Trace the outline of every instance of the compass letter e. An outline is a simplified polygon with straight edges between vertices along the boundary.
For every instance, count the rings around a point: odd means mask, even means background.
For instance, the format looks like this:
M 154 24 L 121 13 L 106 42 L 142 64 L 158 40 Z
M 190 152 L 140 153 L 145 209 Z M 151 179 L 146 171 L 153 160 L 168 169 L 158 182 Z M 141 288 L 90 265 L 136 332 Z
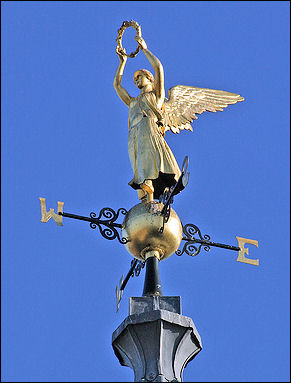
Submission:
M 259 264 L 259 259 L 253 260 L 255 259 L 250 259 L 245 257 L 245 254 L 249 255 L 248 254 L 248 248 L 244 248 L 244 244 L 247 243 L 252 244 L 258 247 L 258 241 L 255 240 L 238 237 L 236 237 L 238 241 L 238 244 L 240 249 L 239 254 L 237 260 L 239 262 L 241 262 L 258 266 Z
M 54 209 L 50 209 L 48 213 L 46 210 L 45 198 L 43 198 L 39 197 L 41 205 L 41 213 L 42 215 L 41 222 L 48 222 L 50 218 L 54 218 L 53 219 L 57 224 L 58 225 L 62 226 L 62 215 L 59 215 L 54 212 Z M 64 202 L 58 202 L 60 201 L 57 202 L 58 206 L 58 211 L 56 212 L 63 212 L 63 208 Z

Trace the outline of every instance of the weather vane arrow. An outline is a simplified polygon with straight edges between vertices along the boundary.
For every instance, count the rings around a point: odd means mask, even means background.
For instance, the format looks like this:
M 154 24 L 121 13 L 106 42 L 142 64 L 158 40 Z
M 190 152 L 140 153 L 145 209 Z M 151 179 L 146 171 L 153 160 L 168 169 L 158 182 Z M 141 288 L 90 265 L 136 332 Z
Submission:
M 191 256 L 195 256 L 199 254 L 202 248 L 208 252 L 211 247 L 218 247 L 231 250 L 238 251 L 237 261 L 258 266 L 259 261 L 245 257 L 248 252 L 248 248 L 243 247 L 247 243 L 252 244 L 258 247 L 258 241 L 240 237 L 236 237 L 238 241 L 238 246 L 234 246 L 210 241 L 210 236 L 206 233 L 203 237 L 200 230 L 195 224 L 187 224 L 183 226 L 177 215 L 171 207 L 173 203 L 175 192 L 181 184 L 185 187 L 188 183 L 189 179 L 189 172 L 187 172 L 189 161 L 188 155 L 183 161 L 182 172 L 176 184 L 164 192 L 160 197 L 160 202 L 143 203 L 136 205 L 129 211 L 124 208 L 119 208 L 116 213 L 112 208 L 106 207 L 101 209 L 98 216 L 92 211 L 89 217 L 63 212 L 63 202 L 58 202 L 58 211 L 56 215 L 53 208 L 46 212 L 45 198 L 40 198 L 42 219 L 41 217 L 41 222 L 47 222 L 52 218 L 58 225 L 62 226 L 62 217 L 66 217 L 89 222 L 92 229 L 98 228 L 101 235 L 108 240 L 112 240 L 116 239 L 122 244 L 127 245 L 127 249 L 135 258 L 132 262 L 129 270 L 124 280 L 122 275 L 119 284 L 116 288 L 116 305 L 118 310 L 124 289 L 131 277 L 135 276 L 139 276 L 141 269 L 144 268 L 148 252 L 157 251 L 159 260 L 168 258 L 174 252 L 179 256 L 185 253 Z M 116 222 L 120 215 L 124 215 L 124 220 L 121 224 Z M 132 214 L 133 210 L 142 210 L 142 215 L 139 211 L 136 218 L 136 213 Z M 185 241 L 182 250 L 178 249 L 182 241 Z M 151 237 L 146 236 L 148 230 L 151 232 Z M 172 220 L 171 224 L 167 225 L 171 216 Z M 171 232 L 174 221 L 174 232 Z M 141 242 L 141 232 L 144 238 Z M 153 214 L 157 219 L 153 221 Z M 141 227 L 141 231 L 136 229 Z M 117 230 L 120 229 L 121 233 Z

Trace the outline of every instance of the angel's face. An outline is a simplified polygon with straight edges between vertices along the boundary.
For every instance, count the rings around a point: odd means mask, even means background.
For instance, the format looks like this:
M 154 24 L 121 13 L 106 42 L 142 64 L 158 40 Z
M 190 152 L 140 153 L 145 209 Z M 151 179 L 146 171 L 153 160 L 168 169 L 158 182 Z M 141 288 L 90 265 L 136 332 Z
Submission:
M 151 81 L 147 78 L 145 74 L 141 72 L 136 72 L 134 76 L 134 82 L 136 86 L 140 89 L 141 89 L 147 86 L 148 85 L 152 85 Z

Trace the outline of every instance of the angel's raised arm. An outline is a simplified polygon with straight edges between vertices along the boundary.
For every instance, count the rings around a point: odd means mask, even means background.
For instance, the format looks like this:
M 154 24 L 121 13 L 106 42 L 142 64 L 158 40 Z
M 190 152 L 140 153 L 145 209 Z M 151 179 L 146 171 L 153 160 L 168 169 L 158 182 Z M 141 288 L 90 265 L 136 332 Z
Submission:
M 118 46 L 116 50 L 116 51 L 120 59 L 120 60 L 114 79 L 113 85 L 118 95 L 123 102 L 128 106 L 129 106 L 131 99 L 131 97 L 124 87 L 122 87 L 121 84 L 122 77 L 127 59 L 127 55 L 126 57 Z
M 160 109 L 161 108 L 163 104 L 165 96 L 164 81 L 164 72 L 163 67 L 159 59 L 151 52 L 147 49 L 147 45 L 142 37 L 136 37 L 135 39 L 139 44 L 141 49 L 153 67 L 155 71 L 155 79 L 154 88 L 156 96 L 157 101 L 157 105 Z

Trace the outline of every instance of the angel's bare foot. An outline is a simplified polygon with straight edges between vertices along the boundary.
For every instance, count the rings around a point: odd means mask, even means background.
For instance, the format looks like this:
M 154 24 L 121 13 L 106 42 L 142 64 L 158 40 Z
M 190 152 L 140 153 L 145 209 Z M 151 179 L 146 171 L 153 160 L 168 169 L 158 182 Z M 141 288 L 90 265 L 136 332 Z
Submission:
M 151 180 L 145 180 L 140 186 L 142 190 L 149 194 L 153 194 L 154 192 L 154 188 Z
M 147 194 L 147 202 L 152 202 L 153 200 L 153 198 L 154 188 L 151 180 L 145 180 L 140 186 L 143 191 Z
M 140 189 L 138 191 L 137 189 L 138 197 L 141 201 L 142 202 L 146 203 L 147 201 L 147 194 L 144 190 Z
M 147 202 L 153 202 L 154 201 L 153 197 L 153 193 L 149 194 L 147 194 Z

